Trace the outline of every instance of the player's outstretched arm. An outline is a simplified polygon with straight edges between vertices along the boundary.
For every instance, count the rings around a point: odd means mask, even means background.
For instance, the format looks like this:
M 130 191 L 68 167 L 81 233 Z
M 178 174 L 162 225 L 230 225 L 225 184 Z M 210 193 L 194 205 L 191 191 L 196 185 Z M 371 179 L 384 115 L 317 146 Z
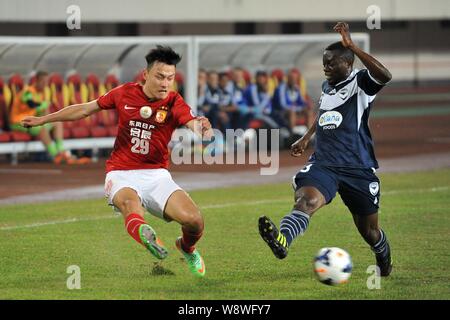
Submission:
M 342 38 L 341 43 L 346 47 L 353 51 L 355 55 L 359 58 L 364 65 L 369 71 L 373 78 L 380 82 L 384 84 L 388 82 L 392 79 L 392 76 L 388 69 L 382 65 L 379 61 L 369 54 L 365 52 L 357 46 L 354 43 L 351 38 L 348 24 L 344 22 L 338 22 L 333 29 L 337 32 L 341 34 Z
M 214 135 L 214 133 L 210 122 L 206 117 L 202 116 L 199 116 L 185 124 L 187 125 L 186 126 L 196 134 L 199 136 L 210 140 Z
M 28 116 L 21 120 L 21 124 L 26 128 L 37 126 L 52 122 L 66 121 L 70 121 L 77 120 L 87 117 L 92 114 L 101 110 L 97 103 L 97 100 L 94 100 L 87 103 L 71 105 L 64 108 L 56 112 L 45 115 L 40 117 Z

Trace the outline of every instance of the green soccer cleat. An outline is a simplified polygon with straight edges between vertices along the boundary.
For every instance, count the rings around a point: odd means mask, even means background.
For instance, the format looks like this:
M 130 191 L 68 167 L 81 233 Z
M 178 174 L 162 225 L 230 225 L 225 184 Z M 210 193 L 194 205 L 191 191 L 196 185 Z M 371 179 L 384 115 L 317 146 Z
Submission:
M 186 261 L 191 272 L 195 275 L 199 277 L 203 277 L 205 274 L 205 267 L 203 259 L 200 254 L 196 249 L 191 253 L 187 253 L 182 249 L 181 244 L 181 237 L 178 237 L 176 241 L 176 246 L 178 250 L 182 253 Z
M 161 241 L 157 236 L 155 231 L 147 224 L 142 224 L 139 228 L 139 235 L 141 240 L 144 245 L 150 252 L 154 256 L 159 259 L 163 259 L 167 257 L 168 253 L 167 249 L 166 249 Z

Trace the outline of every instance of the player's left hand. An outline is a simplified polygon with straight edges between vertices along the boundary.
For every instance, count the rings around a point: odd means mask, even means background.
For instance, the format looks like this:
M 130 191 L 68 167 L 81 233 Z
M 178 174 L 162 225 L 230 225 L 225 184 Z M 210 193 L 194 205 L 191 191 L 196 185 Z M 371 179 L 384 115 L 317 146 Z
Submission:
M 198 120 L 200 124 L 201 134 L 205 139 L 209 139 L 210 140 L 214 135 L 214 133 L 210 122 L 209 119 L 203 116 L 199 116 L 195 119 Z
M 349 29 L 349 25 L 345 22 L 339 22 L 334 26 L 333 30 L 341 34 L 342 38 L 341 43 L 342 41 L 343 46 L 348 48 L 353 46 L 354 44 L 351 38 Z

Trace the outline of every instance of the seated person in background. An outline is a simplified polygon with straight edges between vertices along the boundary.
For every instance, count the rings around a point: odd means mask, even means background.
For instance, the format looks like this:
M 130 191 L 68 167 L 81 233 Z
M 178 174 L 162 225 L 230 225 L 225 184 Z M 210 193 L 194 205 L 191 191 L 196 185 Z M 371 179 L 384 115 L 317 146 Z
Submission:
M 264 71 L 258 71 L 256 74 L 256 82 L 248 86 L 244 92 L 245 106 L 240 108 L 242 123 L 242 128 L 247 129 L 251 120 L 256 119 L 262 120 L 268 125 L 273 128 L 279 127 L 277 123 L 269 116 L 272 110 L 271 97 L 268 91 L 268 74 Z
M 290 131 L 296 127 L 298 117 L 305 116 L 307 124 L 310 117 L 311 110 L 308 108 L 306 103 L 301 94 L 299 86 L 299 74 L 294 70 L 290 70 L 287 77 L 287 82 L 281 82 L 275 90 L 272 103 L 273 107 L 272 116 L 274 119 L 280 126 L 289 128 Z
M 236 68 L 232 69 L 230 73 L 231 79 L 227 86 L 229 91 L 234 93 L 237 90 L 241 90 L 239 91 L 243 92 L 247 86 L 247 83 L 244 76 L 244 71 L 243 69 L 239 67 L 234 67 Z
M 233 127 L 234 129 L 241 128 L 246 128 L 243 124 L 241 110 L 247 110 L 246 100 L 244 98 L 244 92 L 246 88 L 246 82 L 244 76 L 244 70 L 239 67 L 235 67 L 231 72 L 231 80 L 228 84 L 228 90 L 232 93 L 233 104 L 237 107 L 238 111 L 238 116 L 237 123 Z
M 205 94 L 205 101 L 202 107 L 202 112 L 209 120 L 213 128 L 219 129 L 223 131 L 227 128 L 228 124 L 228 118 L 225 111 L 221 110 L 220 103 L 219 74 L 215 71 L 209 71 L 207 75 L 207 88 Z
M 205 70 L 203 69 L 199 69 L 198 73 L 197 94 L 197 109 L 199 114 L 204 115 L 203 112 L 203 105 L 205 104 L 207 85 L 207 74 Z
M 23 90 L 16 95 L 13 102 L 10 115 L 11 129 L 17 131 L 25 132 L 33 136 L 37 136 L 45 146 L 49 155 L 56 164 L 64 163 L 73 164 L 90 162 L 89 158 L 76 159 L 70 156 L 70 153 L 65 151 L 63 143 L 63 126 L 61 122 L 57 122 L 52 124 L 49 123 L 42 126 L 27 128 L 23 127 L 20 123 L 21 119 L 27 116 L 41 116 L 49 113 L 50 102 L 45 100 L 44 92 L 48 79 L 48 73 L 44 71 L 38 71 L 36 74 L 36 80 L 33 85 L 25 86 Z M 53 133 L 53 140 L 50 134 Z
M 289 71 L 294 79 L 295 86 L 296 84 L 300 91 L 301 96 L 304 102 L 304 107 L 302 107 L 300 111 L 295 114 L 296 118 L 294 121 L 298 124 L 298 120 L 302 117 L 304 118 L 306 126 L 309 129 L 315 122 L 316 118 L 316 114 L 314 111 L 314 105 L 306 90 L 306 81 L 299 71 L 298 69 L 294 68 Z
M 219 73 L 219 92 L 220 96 L 219 101 L 219 110 L 223 111 L 223 115 L 222 124 L 225 127 L 222 129 L 231 129 L 229 128 L 237 129 L 239 126 L 239 111 L 237 106 L 234 102 L 232 91 L 230 91 L 229 87 L 230 82 L 228 74 L 225 72 Z

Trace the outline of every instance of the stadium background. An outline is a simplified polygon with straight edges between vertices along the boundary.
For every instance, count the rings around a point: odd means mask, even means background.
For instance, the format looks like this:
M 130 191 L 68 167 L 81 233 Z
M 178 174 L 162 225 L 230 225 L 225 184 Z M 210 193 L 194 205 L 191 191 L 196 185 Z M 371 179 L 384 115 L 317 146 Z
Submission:
M 307 93 L 313 102 L 317 100 L 322 76 L 320 53 L 326 42 L 317 41 L 311 53 L 304 53 L 307 43 L 282 45 L 280 50 L 273 52 L 278 45 L 247 44 L 252 39 L 263 38 L 268 35 L 291 36 L 310 34 L 330 35 L 335 16 L 350 23 L 352 33 L 368 33 L 370 51 L 388 67 L 393 75 L 393 82 L 378 96 L 372 125 L 378 153 L 381 158 L 449 151 L 450 143 L 447 117 L 449 112 L 450 90 L 450 27 L 445 13 L 449 10 L 444 1 L 435 1 L 433 6 L 425 6 L 422 2 L 384 1 L 378 3 L 381 19 L 381 29 L 368 30 L 366 21 L 372 12 L 367 10 L 372 3 L 361 1 L 346 1 L 342 7 L 321 0 L 312 8 L 299 1 L 283 1 L 276 7 L 272 1 L 195 1 L 190 4 L 198 10 L 183 11 L 183 2 L 175 1 L 162 5 L 155 5 L 150 1 L 131 1 L 129 6 L 118 11 L 115 3 L 46 1 L 55 10 L 45 10 L 42 4 L 18 1 L 13 4 L 2 0 L 0 29 L 2 35 L 0 72 L 3 116 L 7 113 L 17 87 L 29 81 L 37 67 L 56 73 L 48 90 L 55 109 L 73 102 L 92 99 L 117 83 L 134 80 L 144 65 L 142 55 L 156 42 L 179 41 L 180 37 L 196 35 L 222 36 L 245 35 L 239 42 L 203 45 L 197 67 L 225 71 L 239 65 L 248 71 L 250 79 L 259 68 L 270 73 L 275 70 L 286 72 L 289 67 L 300 67 Z M 19 153 L 21 166 L 9 168 L 8 163 L 14 161 L 5 148 L 1 156 L 3 182 L 12 174 L 17 189 L 3 183 L 0 189 L 0 199 L 29 192 L 22 180 L 29 181 L 33 170 L 17 174 L 19 167 L 35 168 L 29 161 L 39 159 L 35 154 Z M 53 190 L 59 182 L 58 188 L 64 187 L 67 182 L 71 187 L 101 182 L 103 162 L 101 158 L 99 163 L 79 168 L 58 168 L 58 170 L 74 170 L 79 177 L 86 171 L 86 181 L 72 184 L 65 173 L 64 180 L 53 174 L 45 178 L 57 180 L 39 188 L 28 188 L 34 193 Z M 77 125 L 66 124 L 65 137 L 81 138 L 114 136 L 114 120 L 98 120 L 93 124 L 84 120 Z M 196 74 L 186 74 L 189 55 L 183 40 L 175 46 L 187 56 L 179 68 L 178 87 L 185 87 L 188 77 L 191 83 L 196 81 Z M 71 14 L 66 9 L 71 5 L 79 5 L 81 17 L 81 29 L 69 30 L 65 22 Z M 9 133 L 3 119 L 1 143 L 30 140 L 28 134 Z M 79 43 L 81 37 L 100 37 L 109 37 L 110 43 L 93 45 L 92 40 Z M 172 167 L 173 171 L 202 170 L 222 170 L 217 166 L 197 168 L 193 166 Z M 164 36 L 140 45 L 133 41 L 133 36 Z M 195 109 L 196 82 L 184 93 Z M 291 166 L 302 164 L 283 153 L 282 164 Z M 277 76 L 273 72 L 272 87 L 276 86 Z M 244 170 L 245 166 L 234 168 L 224 166 L 229 170 Z M 123 44 L 124 40 L 124 35 L 130 44 Z M 272 64 L 267 56 L 272 53 Z M 255 57 L 266 57 L 255 62 Z M 54 35 L 65 40 L 55 40 Z M 108 149 L 100 155 L 107 155 Z M 92 176 L 91 171 L 99 173 Z
M 79 93 L 85 99 L 91 94 L 98 94 L 102 83 L 106 86 L 115 80 L 130 81 L 139 73 L 141 66 L 130 58 L 129 65 L 121 69 L 112 56 L 100 45 L 85 56 L 85 63 L 79 63 L 79 77 L 68 78 L 73 71 L 73 50 L 81 50 L 75 45 L 70 45 L 71 38 L 80 41 L 81 37 L 110 37 L 119 44 L 121 37 L 161 37 L 161 41 L 194 36 L 242 36 L 254 38 L 277 35 L 298 36 L 309 34 L 330 34 L 335 21 L 348 21 L 352 33 L 369 34 L 370 52 L 392 72 L 393 80 L 377 97 L 371 125 L 382 173 L 399 172 L 421 172 L 450 167 L 450 35 L 450 8 L 447 1 L 433 1 L 432 5 L 423 1 L 386 0 L 375 3 L 381 10 L 381 30 L 367 30 L 368 7 L 374 2 L 353 0 L 337 2 L 317 1 L 312 5 L 306 1 L 236 0 L 208 1 L 204 0 L 164 2 L 129 0 L 125 6 L 113 1 L 60 1 L 52 0 L 33 2 L 21 0 L 12 2 L 1 0 L 0 5 L 0 87 L 5 111 L 18 83 L 30 81 L 37 65 L 47 57 L 46 69 L 52 69 L 52 63 L 67 64 L 70 68 L 60 70 L 62 81 L 66 83 L 65 103 L 70 100 L 70 86 L 78 81 L 83 84 Z M 102 151 L 98 162 L 82 166 L 56 166 L 46 161 L 42 153 L 22 152 L 16 158 L 6 151 L 0 153 L 0 206 L 45 202 L 59 200 L 95 199 L 103 197 L 104 161 L 110 148 Z M 301 159 L 291 158 L 286 150 L 281 152 L 280 171 L 276 176 L 260 177 L 258 166 L 240 165 L 215 165 L 209 166 L 183 165 L 171 167 L 175 179 L 188 190 L 233 186 L 244 184 L 252 185 L 285 182 L 304 164 L 312 149 Z M 319 45 L 317 56 L 310 56 L 308 64 L 296 65 L 292 62 L 277 67 L 285 71 L 290 67 L 299 67 L 306 84 L 306 89 L 313 102 L 317 99 L 321 76 L 321 53 Z M 220 50 L 211 45 L 200 56 L 211 64 L 197 67 L 213 67 L 219 71 L 238 65 L 248 69 L 251 76 L 257 69 L 265 68 L 270 73 L 278 65 L 242 65 L 240 61 L 233 65 L 223 65 L 222 69 L 213 61 L 215 57 L 221 62 Z M 97 138 L 114 135 L 113 123 L 103 124 L 98 120 L 99 126 L 108 128 L 82 130 L 89 123 L 67 128 L 69 138 L 77 130 L 82 131 L 80 138 L 96 139 L 94 132 L 102 132 Z M 29 144 L 30 137 L 9 133 L 3 117 L 1 132 L 0 150 L 9 150 L 14 143 Z M 45 46 L 36 51 L 20 46 L 20 41 L 53 41 L 54 37 L 64 37 L 68 46 L 58 51 Z M 78 5 L 81 10 L 81 30 L 69 30 L 66 25 L 67 9 L 71 5 Z M 177 84 L 179 88 L 187 85 L 188 79 L 196 79 L 195 75 L 188 74 L 188 60 L 181 66 Z M 6 221 L 1 226 L 8 229 L 15 221 Z M 244 54 L 258 49 L 250 45 L 244 50 Z M 445 180 L 450 181 L 449 171 L 443 171 Z M 106 77 L 111 73 L 116 75 L 116 79 Z M 68 60 L 58 59 L 65 56 L 72 57 Z M 91 74 L 96 67 L 99 72 Z

